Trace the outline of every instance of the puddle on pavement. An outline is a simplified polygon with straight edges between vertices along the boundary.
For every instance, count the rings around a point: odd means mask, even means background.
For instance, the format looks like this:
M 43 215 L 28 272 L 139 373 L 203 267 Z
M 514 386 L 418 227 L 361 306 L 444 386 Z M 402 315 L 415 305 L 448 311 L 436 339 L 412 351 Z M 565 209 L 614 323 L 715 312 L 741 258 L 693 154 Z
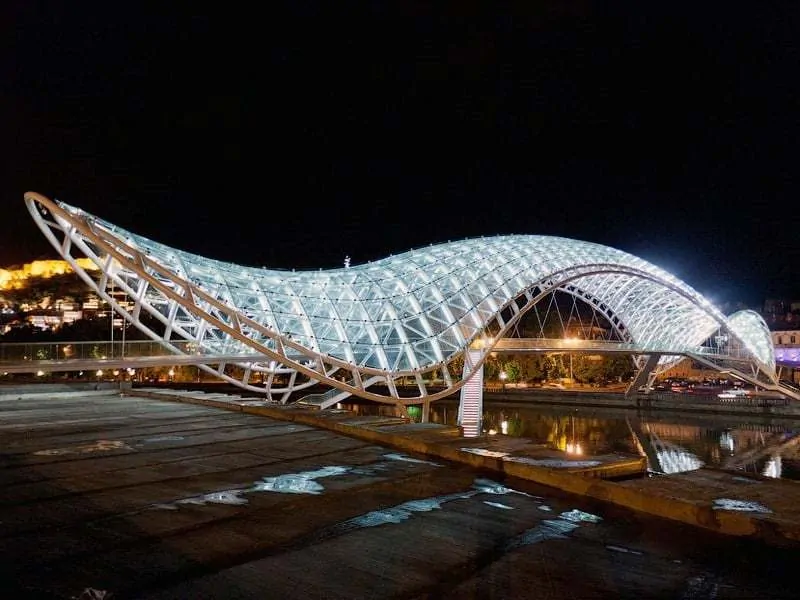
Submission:
M 757 502 L 723 498 L 721 499 L 715 499 L 713 505 L 713 509 L 718 510 L 722 510 L 748 512 L 772 513 L 772 510 Z
M 494 507 L 509 510 L 513 510 L 513 507 L 501 503 L 489 501 L 483 501 L 484 504 Z
M 475 480 L 472 487 L 481 493 L 496 494 L 502 495 L 514 493 L 538 500 L 544 500 L 544 498 L 540 496 L 536 496 L 520 491 L 513 489 L 489 479 L 480 478 Z
M 613 545 L 606 545 L 606 548 L 609 550 L 620 553 L 625 553 L 637 555 L 642 555 L 642 552 L 622 547 Z
M 241 505 L 248 504 L 248 499 L 241 497 L 245 490 L 224 490 L 207 494 L 200 496 L 178 500 L 175 504 L 187 504 L 204 505 L 209 503 L 216 504 Z
M 387 470 L 395 463 L 404 462 L 441 466 L 433 462 L 416 459 L 397 453 L 382 455 L 386 460 L 360 466 L 327 466 L 311 471 L 270 476 L 254 482 L 252 487 L 224 490 L 177 500 L 171 502 L 154 504 L 151 508 L 174 510 L 181 504 L 205 505 L 210 503 L 215 504 L 243 505 L 249 502 L 243 495 L 252 493 L 265 492 L 318 495 L 323 493 L 325 489 L 318 479 L 350 474 L 365 476 L 372 476 Z
M 388 454 L 384 454 L 383 458 L 393 461 L 399 461 L 412 463 L 419 464 L 425 464 L 434 466 L 439 467 L 441 465 L 431 461 L 424 460 L 412 458 L 407 456 L 403 454 L 395 453 L 390 453 Z
M 754 484 L 759 484 L 763 482 L 756 480 L 750 478 L 739 476 L 735 476 L 734 475 L 733 480 L 738 482 Z
M 567 539 L 569 533 L 578 528 L 579 524 L 561 520 L 549 520 L 544 520 L 535 527 L 527 530 L 511 539 L 505 546 L 505 552 L 513 549 L 552 539 Z
M 252 492 L 262 492 L 266 491 L 284 493 L 322 494 L 324 487 L 315 480 L 317 479 L 345 474 L 353 470 L 349 467 L 337 466 L 326 466 L 318 470 L 263 478 L 247 491 Z
M 142 440 L 142 443 L 157 443 L 175 441 L 180 441 L 184 439 L 184 436 L 170 435 L 164 435 L 166 436 L 161 436 L 150 438 Z
M 601 517 L 575 509 L 562 513 L 558 516 L 562 519 L 573 522 L 584 522 L 597 523 L 601 521 Z

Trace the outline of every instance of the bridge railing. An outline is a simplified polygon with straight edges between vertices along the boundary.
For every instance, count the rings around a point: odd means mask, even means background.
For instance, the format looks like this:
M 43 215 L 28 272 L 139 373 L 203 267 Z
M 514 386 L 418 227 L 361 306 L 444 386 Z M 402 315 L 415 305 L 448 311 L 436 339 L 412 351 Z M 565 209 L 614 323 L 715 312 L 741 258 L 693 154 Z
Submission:
M 497 340 L 493 349 L 502 351 L 525 350 L 533 350 L 574 352 L 591 350 L 642 353 L 640 354 L 652 353 L 671 354 L 675 349 L 663 348 L 644 347 L 638 344 L 618 341 L 559 338 L 514 338 L 510 337 Z M 684 351 L 703 356 L 726 358 L 748 358 L 747 353 L 745 349 L 734 346 L 702 346 L 696 348 L 684 349 Z
M 96 341 L 29 343 L 0 343 L 0 363 L 19 363 L 29 361 L 54 360 L 101 359 L 127 357 L 131 358 L 137 357 L 161 356 L 169 353 L 165 347 L 157 342 L 145 340 L 124 341 Z M 176 341 L 172 342 L 182 353 L 191 354 L 196 353 L 198 349 L 196 343 Z
M 745 349 L 738 347 L 725 347 L 703 346 L 694 351 L 697 354 L 705 356 L 717 356 L 733 358 L 745 358 L 749 356 Z
M 608 349 L 625 349 L 638 350 L 638 345 L 618 341 L 575 339 L 553 338 L 510 338 L 502 338 L 496 341 L 494 349 L 498 350 L 521 349 L 546 349 L 550 350 L 561 349 L 565 351 L 574 350 L 595 349 L 599 350 Z

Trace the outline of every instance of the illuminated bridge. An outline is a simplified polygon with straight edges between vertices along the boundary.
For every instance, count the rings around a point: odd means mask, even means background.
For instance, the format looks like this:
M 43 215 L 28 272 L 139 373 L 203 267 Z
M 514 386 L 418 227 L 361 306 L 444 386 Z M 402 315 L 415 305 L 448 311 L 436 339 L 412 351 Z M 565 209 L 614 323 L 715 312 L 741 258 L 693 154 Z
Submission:
M 631 352 L 638 370 L 630 389 L 653 382 L 654 377 L 686 356 L 767 389 L 780 390 L 770 332 L 757 312 L 741 311 L 727 317 L 690 286 L 647 261 L 611 247 L 561 237 L 513 235 L 476 238 L 417 249 L 370 263 L 316 271 L 279 270 L 244 266 L 193 255 L 137 235 L 75 207 L 29 192 L 24 199 L 37 226 L 78 275 L 124 318 L 161 345 L 167 355 L 187 355 L 185 343 L 190 341 L 195 361 L 208 359 L 200 368 L 238 386 L 286 401 L 290 394 L 322 382 L 331 391 L 304 400 L 324 408 L 352 394 L 378 402 L 405 404 L 428 403 L 462 390 L 462 410 L 479 392 L 484 361 L 514 331 L 526 314 L 547 304 L 558 293 L 590 309 L 608 333 L 604 341 L 573 341 L 571 348 Z M 88 257 L 102 272 L 98 281 L 77 264 L 78 257 Z M 128 295 L 131 305 L 121 303 L 107 291 L 111 285 Z M 413 394 L 398 392 L 400 378 L 413 384 Z M 145 314 L 160 321 L 159 332 L 146 326 Z M 441 383 L 432 389 L 429 375 L 435 371 Z M 230 359 L 235 370 L 220 368 L 220 363 Z M 568 340 L 547 342 L 563 350 Z

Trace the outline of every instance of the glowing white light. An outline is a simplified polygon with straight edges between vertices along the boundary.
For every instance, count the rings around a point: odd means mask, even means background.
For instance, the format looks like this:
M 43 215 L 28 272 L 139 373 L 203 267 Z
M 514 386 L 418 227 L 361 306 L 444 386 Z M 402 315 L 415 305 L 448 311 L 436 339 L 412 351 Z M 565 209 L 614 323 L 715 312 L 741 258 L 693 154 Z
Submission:
M 762 475 L 769 477 L 774 478 L 781 478 L 782 472 L 782 460 L 780 455 L 773 455 L 770 459 L 766 464 Z
M 734 441 L 733 437 L 730 432 L 725 431 L 721 433 L 719 443 L 720 447 L 727 450 L 733 455 L 734 449 Z
M 501 433 L 505 435 L 509 434 L 508 433 L 508 421 L 504 419 L 501 423 Z

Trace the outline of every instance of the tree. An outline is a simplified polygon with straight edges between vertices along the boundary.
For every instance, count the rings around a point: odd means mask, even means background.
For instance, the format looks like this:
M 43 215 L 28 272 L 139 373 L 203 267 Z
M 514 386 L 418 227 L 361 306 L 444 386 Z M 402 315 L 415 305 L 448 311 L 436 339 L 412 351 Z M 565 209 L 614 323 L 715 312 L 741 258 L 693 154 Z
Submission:
M 515 360 L 511 360 L 506 362 L 502 365 L 502 371 L 506 373 L 507 381 L 510 383 L 515 383 L 521 379 L 521 374 L 522 370 L 520 364 Z
M 585 383 L 598 383 L 608 378 L 608 357 L 591 356 L 581 355 L 575 355 L 573 358 L 573 375 L 578 382 Z
M 452 360 L 447 364 L 447 368 L 454 381 L 460 379 L 463 373 L 464 361 L 464 353 L 461 353 Z
M 522 361 L 523 377 L 530 382 L 540 382 L 546 378 L 547 374 L 547 359 L 545 356 L 538 354 L 524 354 Z
M 564 364 L 564 353 L 552 353 L 546 355 L 546 369 L 547 378 L 552 379 L 557 379 L 565 377 L 567 374 L 567 369 Z
M 623 381 L 633 376 L 635 372 L 635 368 L 632 360 L 629 355 L 614 355 L 608 359 L 608 375 L 607 379 L 617 379 L 621 378 Z

